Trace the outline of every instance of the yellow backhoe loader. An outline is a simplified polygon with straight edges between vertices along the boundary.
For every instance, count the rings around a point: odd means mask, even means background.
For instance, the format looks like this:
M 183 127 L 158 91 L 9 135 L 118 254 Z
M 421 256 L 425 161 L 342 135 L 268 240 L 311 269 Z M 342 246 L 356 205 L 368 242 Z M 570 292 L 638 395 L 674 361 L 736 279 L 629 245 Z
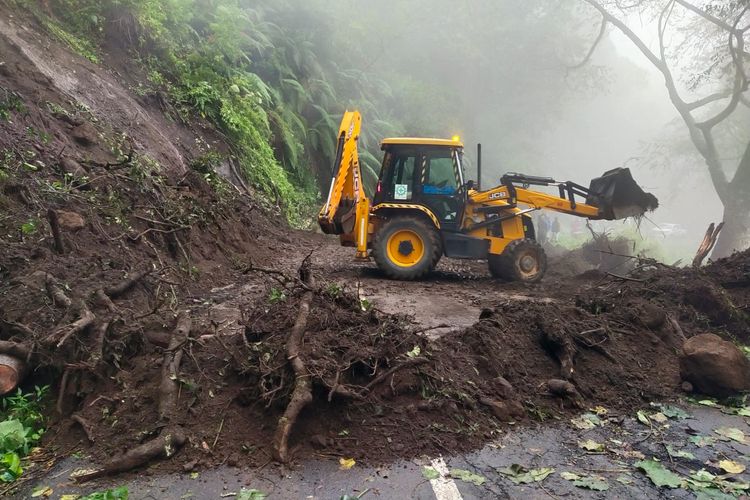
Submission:
M 487 259 L 492 276 L 514 281 L 535 282 L 540 280 L 546 271 L 547 261 L 543 248 L 536 240 L 530 213 L 536 210 L 549 210 L 586 218 L 612 220 L 641 215 L 658 207 L 658 201 L 653 195 L 643 192 L 626 168 L 614 169 L 591 181 L 588 188 L 569 181 L 558 182 L 550 178 L 511 173 L 502 176 L 500 185 L 484 191 L 472 181 L 465 181 L 463 169 L 463 145 L 458 139 L 390 138 L 382 140 L 384 158 L 373 200 L 369 198 L 364 189 L 357 148 L 361 127 L 361 115 L 356 111 L 346 111 L 341 123 L 329 192 L 317 219 L 324 233 L 339 235 L 342 245 L 356 247 L 356 259 L 368 261 L 371 255 L 381 270 L 390 278 L 405 280 L 419 279 L 434 269 L 442 256 L 466 259 Z M 556 195 L 534 190 L 529 186 L 554 186 L 560 190 Z

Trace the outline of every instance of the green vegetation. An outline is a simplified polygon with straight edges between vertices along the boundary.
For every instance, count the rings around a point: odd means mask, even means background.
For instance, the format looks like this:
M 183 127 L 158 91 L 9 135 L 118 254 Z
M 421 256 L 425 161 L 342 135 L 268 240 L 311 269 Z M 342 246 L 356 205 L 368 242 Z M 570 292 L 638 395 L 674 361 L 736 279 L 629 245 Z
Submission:
M 0 448 L 0 482 L 12 482 L 22 474 L 22 459 L 39 440 L 44 432 L 44 417 L 41 410 L 41 404 L 48 391 L 48 386 L 34 388 L 34 392 L 25 394 L 19 389 L 15 395 L 5 397 L 1 400 L 0 409 Z
M 106 39 L 118 41 L 140 65 L 149 79 L 133 89 L 139 96 L 157 93 L 168 96 L 170 117 L 187 123 L 204 120 L 213 124 L 230 140 L 232 161 L 236 161 L 249 182 L 272 204 L 281 206 L 293 226 L 308 225 L 320 194 L 318 180 L 326 178 L 333 160 L 340 113 L 348 106 L 363 109 L 370 125 L 362 143 L 376 149 L 380 137 L 402 131 L 378 110 L 377 100 L 388 99 L 394 94 L 387 84 L 360 70 L 349 69 L 346 56 L 330 50 L 330 21 L 321 9 L 291 1 L 262 0 L 251 6 L 235 0 L 221 0 L 206 3 L 195 0 L 139 0 L 95 2 L 91 0 L 61 0 L 50 2 L 50 10 L 43 11 L 33 2 L 17 2 L 30 10 L 50 33 L 91 62 L 99 62 L 98 48 Z M 212 172 L 217 163 L 228 158 L 201 157 L 192 164 L 214 188 L 222 188 Z M 378 163 L 373 149 L 361 153 L 367 181 L 374 183 Z
M 126 486 L 120 486 L 114 488 L 101 491 L 94 492 L 80 498 L 79 500 L 128 500 L 129 496 L 129 492 Z
M 0 87 L 0 122 L 6 122 L 11 120 L 12 112 L 23 112 L 25 108 L 21 99 L 15 92 L 12 92 Z

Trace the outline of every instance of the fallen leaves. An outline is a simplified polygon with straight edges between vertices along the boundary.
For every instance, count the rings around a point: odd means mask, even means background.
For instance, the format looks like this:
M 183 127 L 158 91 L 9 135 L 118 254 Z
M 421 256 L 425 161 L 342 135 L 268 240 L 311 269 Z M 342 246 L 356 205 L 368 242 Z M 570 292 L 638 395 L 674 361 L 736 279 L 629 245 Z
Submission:
M 716 442 L 716 438 L 709 436 L 699 435 L 689 437 L 689 441 L 699 447 L 711 446 Z
M 571 424 L 575 427 L 580 430 L 589 430 L 599 425 L 602 425 L 602 421 L 599 416 L 593 413 L 585 413 L 580 416 L 570 420 Z
M 746 469 L 745 465 L 739 463 L 731 460 L 721 460 L 719 463 L 719 467 L 728 473 L 733 474 L 739 474 L 745 471 Z
M 339 459 L 340 468 L 339 466 L 340 471 L 341 470 L 348 470 L 352 468 L 356 463 L 356 461 L 352 458 L 343 458 L 343 457 Z
M 425 479 L 430 480 L 437 479 L 442 476 L 441 475 L 435 468 L 428 466 L 424 466 L 422 469 L 422 475 Z
M 486 482 L 486 478 L 482 476 L 463 469 L 450 469 L 450 476 L 454 478 L 462 481 L 471 483 L 477 486 L 480 486 Z
M 742 444 L 748 444 L 746 440 L 744 432 L 741 429 L 725 427 L 721 427 L 714 430 L 715 433 L 721 436 L 727 440 L 732 440 L 738 442 Z
M 665 468 L 663 464 L 655 460 L 641 460 L 634 464 L 636 467 L 644 472 L 654 485 L 658 487 L 675 488 L 679 488 L 682 483 L 681 477 L 673 472 Z
M 585 449 L 585 450 L 593 452 L 604 452 L 605 448 L 604 444 L 596 442 L 590 439 L 585 441 L 579 441 L 578 444 L 579 448 Z
M 527 484 L 542 481 L 555 471 L 554 469 L 546 467 L 535 469 L 529 469 L 519 464 L 513 464 L 509 467 L 497 471 L 508 477 L 508 479 L 516 484 Z
M 695 459 L 695 457 L 692 453 L 682 450 L 676 450 L 667 444 L 666 448 L 668 453 L 670 457 L 675 458 L 683 458 L 691 460 Z
M 605 491 L 609 489 L 609 486 L 606 480 L 602 476 L 586 475 L 581 475 L 569 472 L 563 472 L 559 475 L 566 480 L 571 481 L 574 486 L 597 491 Z
M 263 500 L 268 496 L 263 492 L 256 489 L 248 489 L 242 488 L 236 496 L 236 500 Z

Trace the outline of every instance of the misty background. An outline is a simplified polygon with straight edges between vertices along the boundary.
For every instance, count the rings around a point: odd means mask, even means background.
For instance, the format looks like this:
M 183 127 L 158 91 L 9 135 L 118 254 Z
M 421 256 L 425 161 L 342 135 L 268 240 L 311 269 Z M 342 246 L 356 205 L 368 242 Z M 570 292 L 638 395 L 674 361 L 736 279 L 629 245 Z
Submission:
M 504 172 L 511 171 L 550 176 L 587 185 L 590 179 L 614 167 L 630 167 L 637 182 L 660 198 L 660 208 L 641 222 L 640 235 L 670 248 L 670 256 L 688 257 L 695 251 L 709 223 L 722 221 L 723 207 L 711 183 L 705 164 L 689 140 L 688 132 L 669 100 L 663 78 L 628 39 L 610 25 L 588 63 L 578 67 L 596 38 L 601 20 L 596 11 L 578 1 L 545 2 L 512 0 L 456 3 L 442 0 L 422 2 L 348 0 L 329 3 L 342 23 L 335 23 L 332 40 L 344 40 L 342 49 L 356 54 L 354 60 L 395 88 L 418 81 L 424 89 L 422 98 L 389 110 L 404 126 L 393 131 L 407 135 L 461 136 L 468 154 L 468 178 L 475 178 L 474 161 L 476 142 L 483 144 L 483 188 L 495 185 Z M 624 13 L 628 24 L 650 44 L 655 40 L 655 16 Z M 688 234 L 663 234 L 654 228 L 663 224 L 679 224 Z M 574 224 L 571 216 L 559 216 L 564 227 Z M 363 110 L 363 129 L 371 126 L 367 111 Z M 742 137 L 733 146 L 741 157 Z M 601 226 L 619 230 L 617 222 Z

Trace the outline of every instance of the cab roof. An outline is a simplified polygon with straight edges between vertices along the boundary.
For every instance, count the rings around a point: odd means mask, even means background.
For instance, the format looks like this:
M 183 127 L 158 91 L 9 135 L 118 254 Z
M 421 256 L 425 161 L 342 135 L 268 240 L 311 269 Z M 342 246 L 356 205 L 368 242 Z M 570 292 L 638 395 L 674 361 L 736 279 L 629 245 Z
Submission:
M 427 138 L 401 137 L 397 137 L 395 138 L 386 138 L 381 141 L 381 146 L 396 145 L 408 145 L 431 146 L 454 147 L 458 147 L 463 148 L 463 143 L 459 140 L 449 139 Z

